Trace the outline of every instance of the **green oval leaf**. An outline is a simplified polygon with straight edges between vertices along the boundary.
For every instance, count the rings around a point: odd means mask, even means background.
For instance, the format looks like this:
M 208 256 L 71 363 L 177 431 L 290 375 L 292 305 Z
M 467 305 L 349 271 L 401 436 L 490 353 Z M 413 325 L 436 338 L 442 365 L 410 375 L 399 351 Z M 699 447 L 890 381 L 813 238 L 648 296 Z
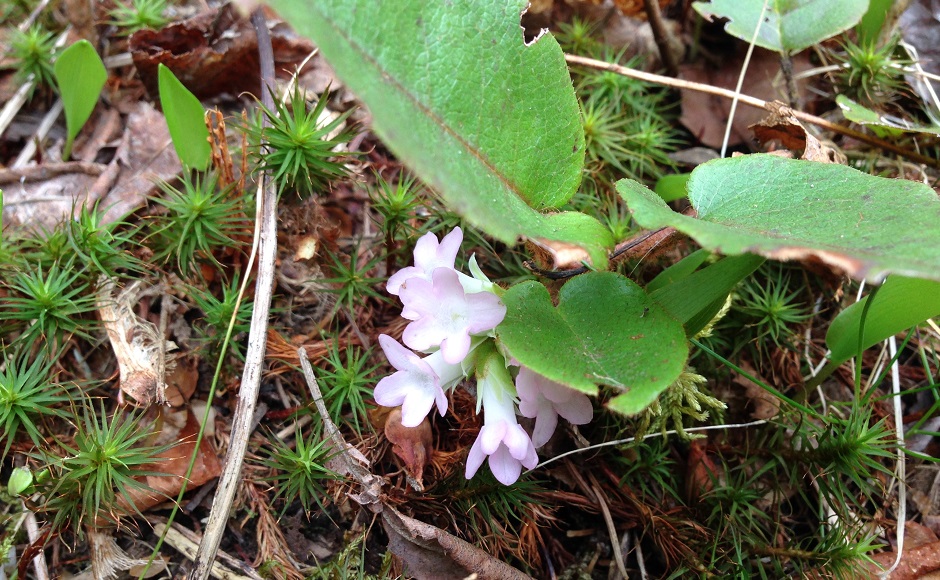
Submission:
M 512 286 L 501 298 L 508 308 L 506 317 L 496 330 L 498 339 L 520 363 L 551 379 L 588 394 L 597 394 L 597 385 L 608 385 L 623 392 L 608 403 L 612 408 L 630 415 L 641 411 L 678 377 L 685 365 L 688 349 L 682 324 L 670 316 L 637 285 L 619 274 L 593 272 L 574 278 L 563 286 L 558 295 L 558 308 L 554 307 L 547 290 L 542 284 L 531 281 Z
M 72 45 L 61 53 L 54 64 L 54 71 L 65 113 L 67 130 L 67 138 L 63 153 L 63 159 L 69 159 L 74 139 L 90 116 L 94 109 L 107 78 L 107 72 L 101 59 L 91 44 L 86 40 L 82 39 Z
M 940 282 L 891 275 L 874 296 L 870 295 L 842 311 L 832 322 L 826 336 L 826 341 L 830 351 L 830 360 L 834 363 L 841 363 L 857 355 L 860 350 L 866 349 L 887 338 L 940 314 Z M 867 312 L 861 346 L 859 342 L 859 328 L 865 303 L 873 299 Z
M 889 273 L 940 280 L 940 200 L 930 187 L 913 181 L 874 177 L 845 166 L 782 158 L 772 155 L 756 154 L 707 162 L 694 170 L 689 185 L 689 199 L 699 215 L 697 219 L 675 213 L 655 194 L 636 182 L 621 180 L 616 186 L 639 224 L 648 228 L 672 226 L 692 237 L 704 248 L 725 254 L 756 253 L 776 260 L 816 258 L 840 268 L 855 277 L 879 281 Z
M 904 119 L 881 114 L 865 107 L 843 95 L 837 95 L 836 102 L 847 120 L 860 124 L 867 125 L 879 136 L 892 135 L 897 135 L 903 132 L 914 132 L 940 135 L 940 125 L 915 125 Z
M 867 12 L 868 2 L 863 0 L 828 0 L 824 2 L 817 0 L 767 0 L 767 7 L 755 41 L 755 45 L 779 52 L 796 52 L 839 34 L 857 24 Z M 693 8 L 706 18 L 716 17 L 729 19 L 724 31 L 749 43 L 754 36 L 766 0 L 712 0 L 708 2 L 693 2 Z
M 205 112 L 200 102 L 175 76 L 172 71 L 161 63 L 158 67 L 158 84 L 161 104 L 173 144 L 183 166 L 190 169 L 205 170 L 208 166 L 211 155 L 208 129 L 204 121 Z
M 578 107 L 562 51 L 552 36 L 546 34 L 529 46 L 525 46 L 519 19 L 527 0 L 496 2 L 416 2 L 412 0 L 324 0 L 313 3 L 299 0 L 274 0 L 271 5 L 302 34 L 311 36 L 339 76 L 372 111 L 374 132 L 424 181 L 440 193 L 451 208 L 465 216 L 469 222 L 504 242 L 514 243 L 519 236 L 567 242 L 586 248 L 595 266 L 606 266 L 606 248 L 614 244 L 610 234 L 597 220 L 579 213 L 542 214 L 536 211 L 560 207 L 573 195 L 580 181 L 585 149 Z

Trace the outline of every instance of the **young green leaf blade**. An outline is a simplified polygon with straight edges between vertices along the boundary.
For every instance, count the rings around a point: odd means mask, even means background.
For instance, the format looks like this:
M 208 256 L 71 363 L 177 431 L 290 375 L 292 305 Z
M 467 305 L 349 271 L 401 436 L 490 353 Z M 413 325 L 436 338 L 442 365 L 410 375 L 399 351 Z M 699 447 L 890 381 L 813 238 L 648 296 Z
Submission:
M 562 206 L 574 193 L 580 180 L 585 150 L 577 103 L 562 52 L 549 34 L 526 47 L 518 21 L 526 0 L 478 3 L 467 0 L 446 3 L 403 0 L 326 0 L 312 3 L 295 0 L 275 0 L 271 5 L 301 33 L 311 37 L 342 80 L 352 88 L 373 114 L 373 129 L 418 176 L 443 196 L 448 205 L 476 226 L 504 242 L 514 243 L 519 236 L 568 242 L 585 248 L 597 268 L 606 265 L 606 248 L 614 243 L 608 231 L 596 219 L 574 212 L 544 214 L 539 211 Z
M 751 254 L 744 254 L 739 256 L 729 256 L 709 266 L 677 280 L 650 293 L 651 297 L 670 314 L 685 325 L 687 334 L 694 337 L 720 310 L 727 296 L 738 283 L 753 272 L 765 261 L 762 257 Z
M 760 22 L 760 28 L 755 41 L 756 46 L 783 53 L 797 52 L 834 36 L 856 25 L 867 11 L 868 2 L 859 0 L 829 0 L 822 2 L 815 0 L 768 0 L 762 23 L 760 19 L 765 0 L 711 0 L 707 2 L 693 2 L 693 8 L 706 18 L 726 18 L 725 32 L 747 42 L 751 41 Z
M 862 322 L 862 313 L 866 302 L 873 299 L 868 296 L 844 310 L 833 320 L 827 333 L 826 340 L 832 363 L 841 363 L 857 355 L 860 349 L 866 349 L 887 338 L 940 314 L 940 282 L 899 276 L 890 276 L 875 295 L 865 317 L 862 344 L 859 345 L 859 327 Z
M 67 160 L 70 156 L 73 141 L 93 111 L 107 78 L 107 72 L 101 59 L 91 44 L 86 40 L 82 39 L 72 45 L 60 54 L 53 66 L 66 118 L 67 138 L 62 157 Z
M 511 287 L 502 298 L 507 307 L 506 317 L 496 330 L 498 339 L 521 364 L 546 377 L 588 394 L 597 394 L 597 385 L 608 385 L 622 392 L 608 404 L 622 413 L 633 414 L 642 410 L 679 376 L 685 366 L 688 350 L 683 326 L 647 295 L 644 290 L 627 278 L 613 272 L 591 272 L 568 281 L 559 292 L 557 308 L 553 306 L 549 293 L 543 285 L 534 281 L 524 282 Z
M 158 84 L 161 104 L 175 149 L 184 167 L 201 171 L 207 168 L 211 154 L 208 131 L 204 118 L 205 112 L 200 102 L 176 77 L 171 70 L 161 63 L 158 67 Z
M 924 184 L 906 180 L 874 177 L 845 166 L 781 158 L 773 155 L 756 154 L 707 162 L 694 169 L 689 184 L 689 197 L 699 219 L 675 213 L 654 193 L 638 183 L 627 180 L 617 182 L 618 193 L 624 198 L 638 223 L 647 228 L 672 227 L 689 235 L 706 249 L 728 255 L 753 253 L 780 260 L 814 258 L 840 268 L 855 278 L 879 282 L 889 273 L 940 280 L 940 200 L 932 189 Z

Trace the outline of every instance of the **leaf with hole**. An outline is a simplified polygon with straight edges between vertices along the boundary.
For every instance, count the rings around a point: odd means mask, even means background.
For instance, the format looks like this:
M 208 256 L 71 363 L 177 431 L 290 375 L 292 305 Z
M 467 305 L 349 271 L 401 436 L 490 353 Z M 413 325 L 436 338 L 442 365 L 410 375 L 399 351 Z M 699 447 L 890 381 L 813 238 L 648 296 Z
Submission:
M 207 168 L 211 154 L 208 129 L 204 119 L 205 112 L 200 102 L 176 77 L 171 70 L 161 63 L 158 67 L 158 82 L 161 106 L 165 116 L 171 138 L 182 165 L 190 169 L 203 170 Z
M 622 393 L 610 401 L 609 407 L 627 414 L 634 414 L 644 409 L 683 372 L 688 352 L 683 327 L 631 280 L 611 272 L 591 272 L 570 280 L 559 291 L 557 309 L 553 304 L 548 292 L 542 284 L 530 281 L 511 287 L 502 298 L 507 307 L 506 317 L 496 330 L 498 339 L 521 364 L 546 377 L 588 394 L 597 394 L 597 385 L 607 385 Z
M 724 30 L 729 34 L 750 43 L 760 22 L 760 28 L 755 41 L 756 46 L 783 53 L 797 52 L 834 36 L 856 25 L 866 13 L 869 2 L 861 0 L 766 0 L 767 7 L 762 22 L 760 19 L 765 0 L 711 0 L 707 2 L 693 2 L 693 8 L 703 16 L 710 19 L 715 17 L 729 19 Z
M 566 242 L 585 248 L 597 268 L 606 266 L 606 249 L 614 243 L 609 232 L 596 219 L 576 212 L 540 213 L 563 205 L 576 192 L 586 151 L 577 102 L 562 51 L 548 33 L 526 46 L 519 20 L 527 0 L 503 2 L 415 2 L 411 0 L 324 0 L 312 3 L 298 0 L 274 0 L 271 5 L 302 34 L 310 35 L 339 76 L 371 110 L 375 132 L 424 181 L 440 193 L 451 208 L 466 217 L 469 222 L 504 242 L 514 243 L 519 236 Z
M 65 113 L 67 130 L 67 138 L 63 153 L 63 159 L 68 160 L 75 138 L 93 111 L 107 78 L 107 72 L 101 59 L 91 44 L 83 38 L 63 51 L 56 60 L 54 70 Z
M 779 260 L 817 259 L 842 269 L 853 277 L 879 281 L 890 273 L 940 280 L 940 200 L 932 189 L 924 184 L 906 180 L 874 177 L 845 166 L 756 154 L 707 162 L 694 169 L 689 184 L 689 198 L 698 215 L 697 219 L 674 212 L 654 193 L 640 184 L 629 180 L 618 181 L 617 187 L 637 222 L 646 228 L 673 227 L 689 235 L 708 250 L 729 255 L 752 253 Z

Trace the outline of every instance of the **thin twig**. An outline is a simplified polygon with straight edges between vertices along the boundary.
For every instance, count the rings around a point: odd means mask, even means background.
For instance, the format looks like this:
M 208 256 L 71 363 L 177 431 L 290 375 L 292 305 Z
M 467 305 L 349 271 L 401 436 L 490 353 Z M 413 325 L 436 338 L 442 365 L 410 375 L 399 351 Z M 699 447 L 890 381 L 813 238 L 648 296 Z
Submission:
M 736 93 L 730 90 L 699 83 L 677 79 L 636 70 L 616 64 L 575 55 L 565 54 L 566 61 L 570 64 L 584 66 L 598 70 L 608 71 L 632 78 L 675 88 L 691 90 L 723 97 L 731 99 L 735 98 Z M 797 110 L 792 110 L 793 115 L 800 120 L 897 154 L 916 162 L 940 169 L 940 159 L 934 159 L 903 148 L 877 138 L 831 122 L 819 117 Z M 746 95 L 741 94 L 737 97 L 741 103 L 770 111 L 771 107 L 767 101 Z
M 1 137 L 27 100 L 32 90 L 34 89 L 37 82 L 34 75 L 30 74 L 13 96 L 7 102 L 0 113 L 0 137 Z M 59 48 L 64 45 L 71 30 L 71 27 L 67 27 L 56 40 L 55 47 Z
M 257 233 L 259 262 L 252 316 L 243 374 L 236 408 L 233 418 L 230 440 L 225 463 L 202 540 L 196 553 L 194 569 L 190 575 L 191 580 L 205 580 L 208 576 L 226 526 L 240 477 L 243 460 L 253 423 L 254 411 L 259 391 L 266 344 L 268 319 L 273 291 L 277 242 L 276 200 L 277 192 L 273 180 L 266 180 L 263 174 L 259 179 L 260 216 L 257 221 L 260 225 Z M 263 11 L 259 7 L 250 16 L 257 35 L 261 67 L 262 103 L 274 110 L 269 90 L 274 78 L 273 52 Z
M 58 119 L 59 115 L 64 111 L 64 104 L 62 99 L 57 99 L 56 101 L 41 121 L 32 137 L 26 143 L 24 147 L 10 168 L 16 169 L 24 167 L 36 154 L 39 148 L 39 144 L 44 140 Z
M 905 528 L 907 516 L 906 509 L 906 490 L 907 486 L 906 473 L 905 439 L 901 401 L 899 366 L 897 358 L 897 346 L 895 337 L 891 336 L 887 339 L 889 354 L 892 361 L 891 372 L 894 416 L 897 445 L 897 460 L 895 477 L 898 485 L 898 507 L 896 527 L 896 558 L 891 567 L 878 575 L 882 578 L 888 578 L 900 565 L 903 553 L 905 536 Z
M 665 25 L 658 0 L 644 0 L 644 6 L 656 44 L 660 54 L 660 58 L 670 77 L 674 77 L 678 76 L 678 65 L 675 55 L 671 49 L 671 44 L 672 36 Z
M 629 579 L 620 545 L 620 540 L 607 503 L 603 497 L 600 488 L 595 478 L 592 473 L 591 477 L 594 494 L 597 500 L 607 527 L 611 542 L 611 546 L 617 567 L 624 580 Z
M 740 71 L 735 89 L 735 95 L 732 100 L 725 131 L 719 156 L 722 158 L 726 157 L 727 149 L 730 139 L 731 132 L 738 102 L 741 95 L 741 91 L 748 67 L 755 47 L 758 34 L 763 24 L 764 15 L 767 8 L 768 0 L 764 0 L 760 15 L 752 37 Z
M 533 469 L 538 469 L 565 457 L 576 454 L 604 447 L 620 445 L 630 443 L 636 440 L 636 437 L 631 437 L 622 439 L 595 444 L 588 447 L 575 449 L 545 460 L 537 465 Z M 736 428 L 744 428 L 758 426 L 769 422 L 766 420 L 757 420 L 752 422 L 740 424 L 716 425 L 687 428 L 684 429 L 685 432 L 695 432 L 713 430 Z M 642 438 L 643 440 L 668 435 L 677 434 L 676 430 L 669 430 L 664 432 L 649 433 Z

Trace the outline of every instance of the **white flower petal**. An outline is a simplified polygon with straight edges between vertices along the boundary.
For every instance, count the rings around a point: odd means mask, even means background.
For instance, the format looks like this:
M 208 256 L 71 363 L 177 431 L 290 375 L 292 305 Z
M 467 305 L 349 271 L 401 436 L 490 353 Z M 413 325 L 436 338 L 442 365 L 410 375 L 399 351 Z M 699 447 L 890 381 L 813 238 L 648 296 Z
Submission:
M 589 423 L 593 417 L 593 406 L 588 396 L 582 393 L 576 393 L 573 397 L 563 404 L 555 404 L 554 409 L 563 417 L 571 423 L 575 425 L 581 425 Z
M 513 457 L 519 460 L 524 459 L 528 454 L 530 448 L 534 446 L 529 436 L 520 425 L 516 424 L 508 427 L 503 439 L 503 442 Z
M 515 459 L 510 453 L 508 449 L 504 445 L 499 447 L 489 458 L 489 467 L 496 479 L 505 485 L 511 485 L 515 483 L 521 474 L 521 470 L 522 466 L 519 460 Z
M 401 406 L 402 425 L 406 427 L 417 427 L 423 421 L 430 411 L 435 401 L 436 392 L 429 390 L 413 389 L 407 395 Z
M 426 318 L 421 318 L 408 324 L 404 330 L 402 338 L 405 345 L 415 350 L 424 351 L 431 349 L 432 347 L 439 346 L 446 335 L 438 325 L 436 325 L 434 320 Z
M 401 286 L 406 282 L 412 278 L 426 276 L 425 272 L 421 269 L 413 266 L 408 266 L 391 275 L 386 283 L 386 291 L 390 294 L 395 295 L 399 295 Z
M 404 371 L 399 371 L 389 376 L 385 377 L 379 381 L 374 390 L 373 397 L 380 406 L 395 407 L 402 405 L 407 395 L 414 387 L 410 374 Z
M 481 439 L 482 437 L 482 431 L 481 431 L 471 448 L 468 455 L 466 463 L 465 478 L 470 480 L 475 474 L 479 468 L 487 457 L 487 454 L 483 451 Z
M 468 333 L 459 333 L 450 335 L 441 341 L 441 351 L 445 362 L 455 365 L 460 363 L 466 357 L 469 352 L 471 344 L 471 339 Z
M 494 424 L 485 424 L 481 429 L 479 437 L 483 452 L 489 455 L 496 451 L 502 442 L 508 427 L 507 423 L 502 420 Z
M 535 448 L 541 447 L 549 441 L 557 426 L 558 420 L 558 414 L 550 401 L 545 400 L 545 404 L 541 406 L 537 415 L 531 438 L 532 444 Z
M 379 343 L 389 362 L 393 367 L 400 371 L 411 371 L 421 368 L 421 358 L 403 346 L 397 341 L 389 336 L 383 334 L 379 336 Z

